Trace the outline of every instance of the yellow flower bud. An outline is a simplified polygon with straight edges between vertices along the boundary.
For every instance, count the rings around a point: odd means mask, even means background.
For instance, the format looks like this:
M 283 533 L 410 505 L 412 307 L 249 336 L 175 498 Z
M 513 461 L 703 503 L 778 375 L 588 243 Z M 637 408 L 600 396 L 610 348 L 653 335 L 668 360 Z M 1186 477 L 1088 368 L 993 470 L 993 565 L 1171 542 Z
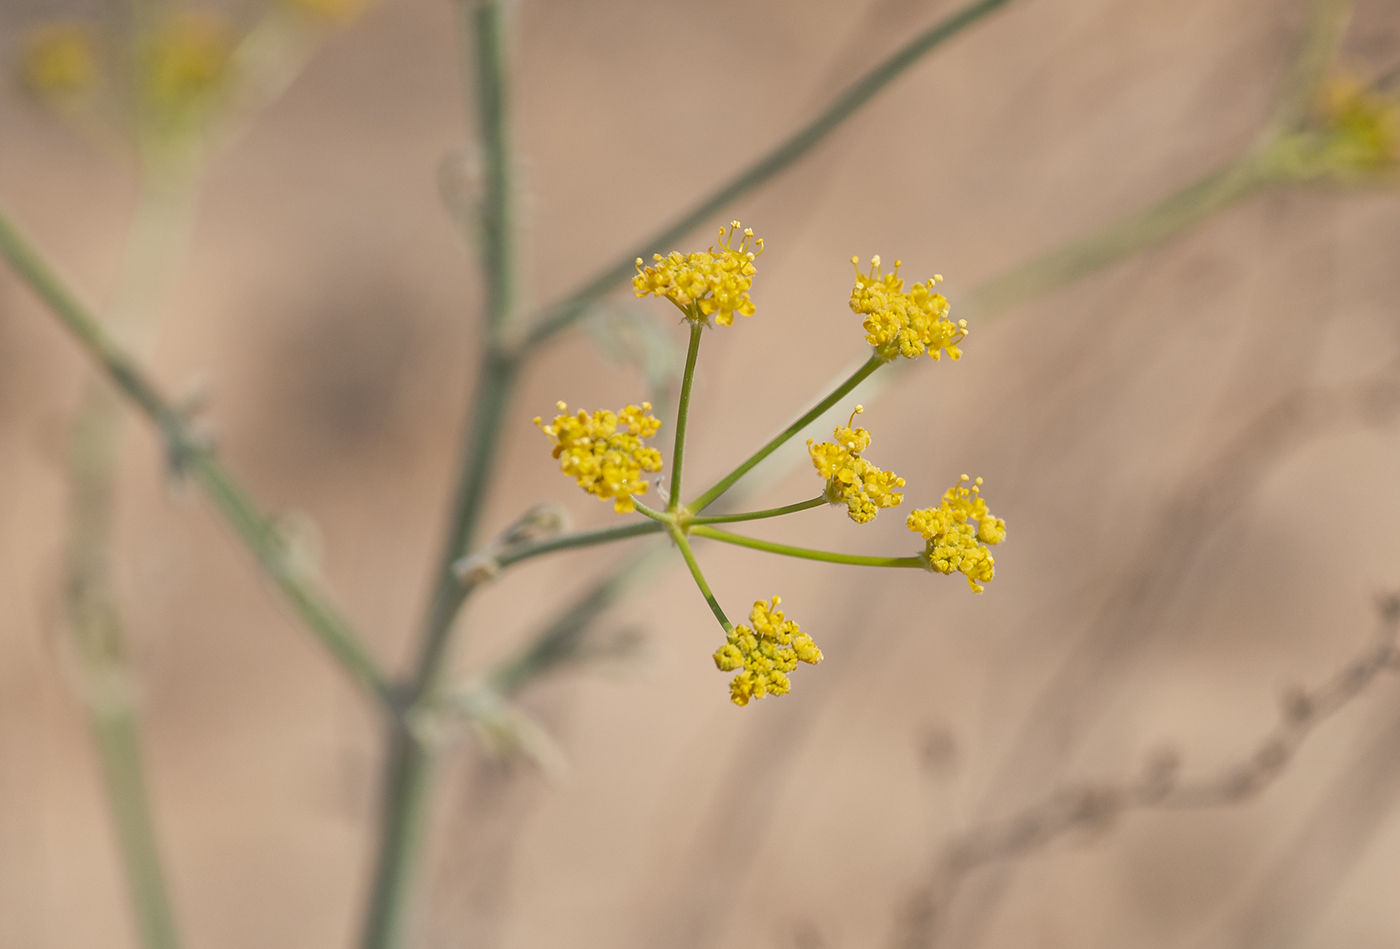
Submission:
M 90 88 L 97 81 L 98 69 L 94 40 L 90 30 L 77 21 L 61 20 L 41 25 L 32 31 L 24 42 L 20 70 L 22 79 L 32 90 L 46 97 L 60 97 L 76 95 Z

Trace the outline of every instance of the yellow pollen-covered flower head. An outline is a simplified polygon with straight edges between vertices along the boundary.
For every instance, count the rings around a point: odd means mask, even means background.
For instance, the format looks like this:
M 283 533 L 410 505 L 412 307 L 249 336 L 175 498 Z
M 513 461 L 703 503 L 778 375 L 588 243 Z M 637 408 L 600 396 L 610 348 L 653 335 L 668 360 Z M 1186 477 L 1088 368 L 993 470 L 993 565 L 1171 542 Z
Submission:
M 754 238 L 752 228 L 741 229 L 740 222 L 732 221 L 729 228 L 720 230 L 718 247 L 712 246 L 707 251 L 685 254 L 654 255 L 654 266 L 645 266 L 642 257 L 636 260 L 637 273 L 633 281 L 635 296 L 653 295 L 669 299 L 692 320 L 705 321 L 713 315 L 717 324 L 731 327 L 734 315 L 752 316 L 756 309 L 748 294 L 756 270 L 754 262 L 763 251 L 763 239 Z
M 98 80 L 98 59 L 93 34 L 88 27 L 76 21 L 60 20 L 38 26 L 26 38 L 21 56 L 20 73 L 25 84 L 40 96 L 57 99 L 72 97 L 90 89 Z
M 717 669 L 727 672 L 740 670 L 730 683 L 731 700 L 741 707 L 767 694 L 786 695 L 792 688 L 788 676 L 800 662 L 816 665 L 822 661 L 823 655 L 810 636 L 804 633 L 778 609 L 781 599 L 775 596 L 770 602 L 756 601 L 750 615 L 751 627 L 741 625 L 728 630 L 726 643 L 713 654 Z
M 849 517 L 857 523 L 867 523 L 876 517 L 879 509 L 899 506 L 904 496 L 896 490 L 905 486 L 905 480 L 892 472 L 881 469 L 860 455 L 870 446 L 871 437 L 867 429 L 850 427 L 855 415 L 864 411 L 858 404 L 847 426 L 837 426 L 834 431 L 834 441 L 818 443 L 810 439 L 807 443 L 809 454 L 819 475 L 827 480 L 825 494 L 829 503 L 846 505 Z
M 911 512 L 907 520 L 908 528 L 922 536 L 926 543 L 925 555 L 930 569 L 945 574 L 960 572 L 966 576 L 973 593 L 983 593 L 982 582 L 990 581 L 994 574 L 994 560 L 987 548 L 1006 540 L 1005 521 L 992 515 L 980 495 L 981 477 L 972 481 L 963 474 L 958 483 L 946 492 L 939 506 Z
M 867 341 L 884 361 L 891 361 L 898 356 L 914 359 L 926 353 L 937 361 L 945 350 L 955 361 L 962 355 L 958 345 L 967 335 L 966 320 L 954 322 L 950 318 L 947 298 L 933 289 L 943 279 L 939 274 L 905 292 L 903 280 L 897 274 L 902 262 L 896 261 L 894 270 L 887 274 L 882 271 L 880 256 L 873 256 L 869 272 L 861 272 L 859 257 L 851 258 L 856 270 L 856 281 L 849 301 L 852 311 L 865 317 L 863 321 Z
M 589 413 L 582 409 L 570 416 L 566 402 L 556 404 L 561 413 L 548 426 L 538 417 L 533 420 L 555 443 L 553 457 L 560 460 L 562 473 L 575 479 L 581 488 L 601 499 L 612 499 L 617 513 L 627 513 L 636 509 L 631 495 L 645 494 L 649 486 L 642 474 L 661 471 L 663 458 L 658 450 L 644 446 L 643 440 L 655 435 L 662 423 L 649 413 L 652 404 L 645 402 L 640 406 L 629 405 L 617 413 L 606 410 Z

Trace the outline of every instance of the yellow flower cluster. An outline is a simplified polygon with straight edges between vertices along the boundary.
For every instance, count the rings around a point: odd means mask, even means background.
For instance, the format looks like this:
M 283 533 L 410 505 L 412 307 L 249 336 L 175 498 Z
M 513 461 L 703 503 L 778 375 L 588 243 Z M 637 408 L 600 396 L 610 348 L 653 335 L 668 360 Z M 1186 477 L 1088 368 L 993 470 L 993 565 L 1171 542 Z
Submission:
M 601 499 L 613 499 L 617 513 L 627 513 L 636 509 L 631 495 L 645 494 L 649 487 L 641 473 L 661 471 L 663 457 L 656 449 L 644 446 L 641 440 L 653 436 L 661 426 L 660 420 L 648 414 L 652 404 L 645 402 L 640 406 L 628 405 L 618 413 L 602 410 L 590 414 L 581 408 L 576 415 L 569 415 L 567 404 L 561 401 L 556 405 L 562 413 L 546 426 L 538 416 L 533 422 L 555 441 L 553 457 L 561 460 L 561 472 L 575 479 L 581 488 Z
M 144 79 L 152 102 L 166 108 L 184 108 L 218 90 L 227 77 L 234 45 L 231 27 L 221 16 L 207 11 L 189 11 L 172 15 L 150 36 L 143 60 Z
M 949 308 L 947 299 L 933 289 L 943 278 L 938 274 L 924 284 L 916 284 L 906 294 L 903 280 L 897 275 L 901 261 L 896 261 L 894 271 L 888 274 L 882 273 L 880 256 L 873 256 L 869 273 L 860 272 L 858 256 L 851 259 L 856 268 L 856 280 L 850 299 L 850 309 L 864 317 L 863 326 L 867 332 L 866 340 L 886 362 L 898 356 L 913 359 L 926 353 L 937 361 L 945 349 L 954 361 L 962 356 L 958 345 L 967 335 L 966 320 L 954 322 L 948 318 Z
M 904 496 L 895 490 L 905 485 L 905 480 L 890 471 L 882 470 L 861 456 L 871 443 L 870 433 L 863 428 L 851 428 L 837 426 L 834 431 L 835 442 L 816 443 L 810 438 L 807 443 L 809 453 L 819 475 L 827 480 L 826 497 L 833 504 L 845 504 L 850 518 L 857 523 L 867 523 L 876 517 L 879 509 L 899 506 Z M 857 405 L 855 413 L 863 412 L 863 406 Z
M 78 22 L 64 20 L 43 24 L 32 31 L 24 45 L 20 69 L 25 84 L 40 95 L 58 97 L 75 95 L 91 87 L 97 78 L 98 66 L 93 38 L 89 29 Z
M 964 485 L 970 481 L 967 475 L 962 475 L 957 485 L 947 491 L 938 507 L 912 511 L 906 523 L 910 530 L 920 534 L 926 541 L 925 555 L 931 569 L 944 574 L 960 572 L 965 575 L 974 594 L 984 592 L 980 582 L 990 581 L 994 574 L 994 560 L 986 545 L 997 545 L 1006 539 L 1005 521 L 992 515 L 980 495 L 981 478 L 976 479 L 970 488 Z
M 1341 172 L 1368 172 L 1381 170 L 1400 161 L 1400 102 L 1372 90 L 1353 76 L 1339 76 L 1325 86 L 1321 109 L 1328 132 L 1322 163 L 1330 170 Z
M 799 661 L 815 665 L 822 661 L 823 655 L 810 636 L 801 632 L 797 624 L 786 619 L 785 614 L 777 608 L 781 601 L 776 595 L 769 604 L 756 600 L 750 615 L 751 628 L 737 625 L 727 633 L 727 643 L 714 653 L 716 667 L 726 672 L 742 669 L 730 683 L 731 700 L 740 707 L 767 694 L 780 695 L 787 694 L 791 687 L 787 674 L 795 669 Z
M 721 227 L 718 248 L 711 246 L 708 251 L 688 254 L 673 252 L 666 256 L 654 255 L 655 266 L 645 266 L 642 258 L 636 258 L 637 274 L 633 281 L 635 295 L 642 298 L 649 294 L 669 299 L 693 320 L 707 320 L 712 314 L 719 325 L 731 326 L 735 312 L 747 317 L 754 315 L 755 307 L 748 294 L 755 271 L 754 261 L 764 248 L 762 238 L 755 239 L 751 228 L 742 229 L 742 239 L 736 248 L 733 244 L 741 223 L 733 220 L 728 231 Z
M 1342 74 L 1331 79 L 1324 85 L 1315 107 L 1314 120 L 1310 127 L 1280 139 L 1265 155 L 1266 171 L 1275 177 L 1305 180 L 1334 176 L 1343 179 L 1353 179 L 1387 171 L 1400 165 L 1400 102 L 1371 88 L 1353 76 Z

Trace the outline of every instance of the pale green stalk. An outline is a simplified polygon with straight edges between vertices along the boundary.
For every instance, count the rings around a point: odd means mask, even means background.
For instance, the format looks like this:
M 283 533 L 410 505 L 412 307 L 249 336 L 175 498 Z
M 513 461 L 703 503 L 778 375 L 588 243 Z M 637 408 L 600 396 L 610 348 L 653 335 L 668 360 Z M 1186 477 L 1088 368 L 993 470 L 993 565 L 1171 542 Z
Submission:
M 66 610 L 82 676 L 83 696 L 115 826 L 117 842 L 141 944 L 148 949 L 178 949 L 180 942 L 165 878 L 142 763 L 139 721 L 125 640 L 111 579 L 111 536 L 120 415 L 112 392 L 99 384 L 89 384 L 76 420 L 69 458 L 69 479 L 72 495 L 67 566 Z
M 128 699 L 110 708 L 90 706 L 89 717 L 102 765 L 103 774 L 142 943 L 145 949 L 179 949 L 180 942 L 160 856 L 144 771 L 141 739 L 138 722 Z
M 732 625 L 727 618 L 710 588 L 700 568 L 685 534 L 673 526 L 670 531 L 673 540 L 681 552 L 694 581 L 719 623 L 726 633 L 732 630 Z M 700 527 L 697 532 L 705 529 Z
M 690 529 L 693 535 L 776 554 L 824 562 L 873 567 L 926 568 L 928 563 L 921 557 L 883 557 L 855 555 L 811 549 L 757 539 L 735 534 L 712 527 L 700 525 Z
M 873 355 L 846 380 L 811 409 L 776 436 L 693 502 L 687 505 L 687 511 L 698 514 L 717 499 L 745 474 L 848 394 L 885 363 L 880 357 Z
M 497 568 L 502 569 L 535 557 L 559 551 L 599 545 L 665 531 L 665 526 L 655 520 L 638 523 L 630 523 L 622 526 L 563 534 L 555 537 L 506 547 L 490 558 Z
M 70 495 L 66 612 L 83 675 L 84 698 L 117 834 L 117 841 L 139 937 L 146 949 L 178 949 L 180 940 L 163 868 L 142 760 L 139 716 L 123 626 L 112 579 L 112 538 L 122 419 L 115 393 L 103 379 L 89 379 L 72 432 L 68 462 Z M 186 177 L 168 178 L 152 173 L 144 175 L 127 237 L 118 283 L 107 317 L 108 324 L 135 341 L 147 335 L 182 258 L 193 216 L 193 192 Z
M 435 587 L 419 643 L 419 654 L 406 691 L 409 704 L 429 703 L 446 666 L 454 623 L 471 586 L 458 581 L 452 566 L 471 550 L 479 524 L 506 409 L 520 361 L 502 350 L 498 342 L 512 315 L 515 304 L 515 246 L 509 130 L 507 40 L 502 5 L 494 0 L 457 0 L 465 72 L 472 76 L 485 164 L 485 194 L 480 209 L 482 267 L 486 285 L 486 314 L 483 323 L 483 353 L 445 543 L 436 565 Z M 410 936 L 415 889 L 430 806 L 436 755 L 401 720 L 392 724 L 386 763 L 377 862 L 362 940 L 363 949 L 399 949 Z
M 699 525 L 738 522 L 772 518 L 811 509 L 830 503 L 824 494 L 808 500 L 780 507 L 756 511 L 719 515 L 686 517 L 683 522 L 687 525 Z
M 974 320 L 988 320 L 1007 310 L 1105 268 L 1151 246 L 1159 244 L 1259 190 L 1269 182 L 1253 152 L 1205 176 L 1153 205 L 1132 213 L 1086 236 L 1069 242 L 978 285 L 959 303 L 959 315 Z
M 678 403 L 674 446 L 672 458 L 670 494 L 667 506 L 668 512 L 674 512 L 680 507 L 683 461 L 688 415 L 693 381 L 702 333 L 706 326 L 699 314 L 697 305 L 693 304 L 690 320 L 690 338 Z

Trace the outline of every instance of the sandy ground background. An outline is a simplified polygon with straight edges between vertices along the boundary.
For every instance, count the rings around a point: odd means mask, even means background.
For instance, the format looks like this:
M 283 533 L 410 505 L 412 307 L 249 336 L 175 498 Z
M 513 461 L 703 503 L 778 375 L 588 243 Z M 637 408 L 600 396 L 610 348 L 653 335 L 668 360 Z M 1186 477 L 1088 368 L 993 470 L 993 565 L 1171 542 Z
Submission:
M 1393 397 L 1336 401 L 1399 357 L 1400 195 L 1313 190 L 1255 197 L 1170 244 L 973 330 L 962 363 L 923 364 L 867 407 L 873 458 L 909 479 L 912 502 L 930 504 L 963 471 L 979 475 L 1010 531 L 987 594 L 974 598 L 960 579 L 789 562 L 735 549 L 702 552 L 711 583 L 732 614 L 775 592 L 827 653 L 786 698 L 735 709 L 709 659 L 719 633 L 676 561 L 603 625 L 647 634 L 639 659 L 542 685 L 526 701 L 557 735 L 570 766 L 562 782 L 484 762 L 467 741 L 440 793 L 420 943 L 435 947 L 855 947 L 885 944 L 943 840 L 978 821 L 1007 816 L 1059 786 L 1130 778 L 1157 747 L 1175 748 L 1189 777 L 1244 759 L 1278 719 L 1282 689 L 1319 681 L 1369 642 L 1377 592 L 1400 585 L 1400 448 Z M 473 368 L 480 282 L 438 198 L 437 167 L 470 134 L 445 0 L 386 0 L 321 50 L 306 74 L 210 172 L 191 252 L 150 366 L 172 392 L 209 379 L 222 454 L 270 509 L 301 511 L 317 527 L 326 583 L 386 663 L 403 664 L 424 597 Z M 951 298 L 1035 252 L 1169 192 L 1245 148 L 1262 121 L 1305 7 L 1299 0 L 1023 0 L 912 71 L 788 178 L 728 210 L 767 238 L 752 320 L 707 335 L 692 418 L 691 484 L 724 473 L 862 352 L 856 319 L 846 310 L 851 254 L 902 257 L 912 278 L 942 272 Z M 122 476 L 119 585 L 137 651 L 153 795 L 186 941 L 199 949 L 350 946 L 368 880 L 380 740 L 373 712 L 278 603 L 201 496 L 168 488 L 150 429 L 133 421 Z M 526 2 L 516 12 L 528 298 L 548 302 L 759 152 L 903 36 L 952 9 L 950 2 Z M 1313 737 L 1277 785 L 1248 806 L 1198 813 L 1133 815 L 972 877 L 952 908 L 943 946 L 1378 949 L 1400 945 L 1400 682 L 1385 677 Z M 0 308 L 0 946 L 135 946 L 91 741 L 72 684 L 57 600 L 65 506 L 61 446 L 89 368 L 70 339 L 6 271 Z M 0 198 L 93 300 L 109 290 L 133 185 L 11 85 L 0 94 Z M 560 479 L 530 419 L 555 403 L 616 406 L 645 396 L 640 372 L 611 365 L 576 331 L 533 364 L 511 412 L 488 529 L 543 497 L 565 503 L 584 526 L 613 516 Z M 591 552 L 533 562 L 492 587 L 466 619 L 457 663 L 464 678 L 507 653 L 615 554 Z M 754 532 L 865 553 L 910 546 L 899 513 L 861 530 L 831 509 Z M 1361 0 L 1346 50 L 1374 72 L 1400 63 L 1400 5 Z M 29 0 L 0 8 L 4 49 L 35 19 L 80 7 Z M 814 494 L 811 471 L 794 470 L 755 497 L 767 507 Z M 659 301 L 647 307 L 680 344 L 684 333 Z

